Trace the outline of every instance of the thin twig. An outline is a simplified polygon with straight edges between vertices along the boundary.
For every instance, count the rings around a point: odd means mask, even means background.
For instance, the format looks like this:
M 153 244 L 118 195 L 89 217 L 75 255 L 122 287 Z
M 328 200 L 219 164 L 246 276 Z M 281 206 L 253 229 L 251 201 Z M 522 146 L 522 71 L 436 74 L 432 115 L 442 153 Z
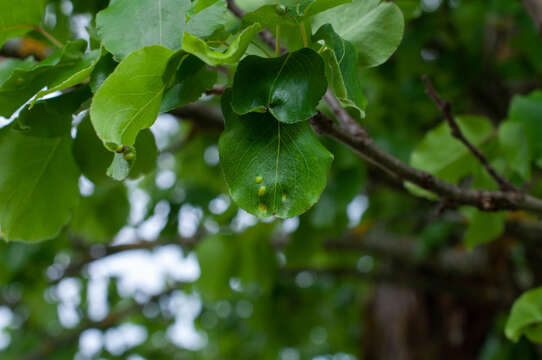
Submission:
M 505 178 L 500 175 L 491 165 L 483 153 L 466 138 L 462 132 L 452 113 L 451 103 L 441 98 L 433 86 L 430 80 L 427 76 L 423 76 L 423 80 L 425 84 L 426 92 L 432 99 L 446 120 L 451 130 L 452 136 L 462 142 L 484 167 L 489 174 L 497 183 L 502 191 L 515 191 L 519 192 L 519 189 L 512 184 Z

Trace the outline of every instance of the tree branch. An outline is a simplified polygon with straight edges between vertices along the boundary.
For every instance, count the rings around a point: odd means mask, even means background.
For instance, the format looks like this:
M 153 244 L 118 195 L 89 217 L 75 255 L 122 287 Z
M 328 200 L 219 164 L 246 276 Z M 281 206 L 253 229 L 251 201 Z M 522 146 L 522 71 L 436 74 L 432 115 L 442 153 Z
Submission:
M 523 0 L 523 3 L 526 9 L 536 26 L 539 32 L 542 34 L 542 1 L 540 0 Z
M 431 97 L 446 120 L 451 130 L 452 136 L 461 141 L 478 160 L 483 166 L 489 174 L 497 183 L 502 191 L 515 191 L 519 192 L 519 190 L 505 178 L 500 175 L 491 165 L 483 153 L 477 148 L 465 137 L 460 128 L 453 115 L 450 102 L 442 99 L 434 88 L 430 80 L 427 76 L 423 76 L 423 80 L 426 88 L 426 93 Z
M 321 112 L 310 120 L 314 130 L 321 134 L 328 136 L 348 146 L 359 155 L 370 160 L 403 180 L 408 181 L 422 188 L 434 193 L 446 202 L 473 206 L 484 211 L 515 210 L 525 210 L 542 214 L 542 200 L 516 191 L 497 191 L 466 189 L 442 180 L 427 172 L 414 168 L 382 150 L 375 144 L 366 131 L 357 124 L 355 130 L 343 128 Z

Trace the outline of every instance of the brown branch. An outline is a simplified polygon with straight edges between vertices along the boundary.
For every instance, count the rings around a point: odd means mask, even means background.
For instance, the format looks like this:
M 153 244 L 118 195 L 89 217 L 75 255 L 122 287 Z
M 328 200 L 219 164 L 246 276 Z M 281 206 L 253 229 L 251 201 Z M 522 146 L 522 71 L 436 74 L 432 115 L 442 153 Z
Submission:
M 401 179 L 412 183 L 435 194 L 446 202 L 473 206 L 484 211 L 516 210 L 520 209 L 542 214 L 542 200 L 516 191 L 497 191 L 466 189 L 442 180 L 427 172 L 412 167 L 376 146 L 366 131 L 357 125 L 355 131 L 345 129 L 323 114 L 319 113 L 310 120 L 314 130 L 321 134 L 328 136 L 348 146 L 359 155 L 372 161 Z
M 519 190 L 505 178 L 500 175 L 491 165 L 483 153 L 477 148 L 465 137 L 460 128 L 453 115 L 450 101 L 443 100 L 433 86 L 430 80 L 427 76 L 423 76 L 423 80 L 425 84 L 426 92 L 432 99 L 446 120 L 451 130 L 452 136 L 461 141 L 478 160 L 483 166 L 489 174 L 497 183 L 502 191 L 515 191 L 519 192 Z
M 538 31 L 542 34 L 542 1 L 540 0 L 523 0 L 523 3 L 525 8 L 535 24 Z

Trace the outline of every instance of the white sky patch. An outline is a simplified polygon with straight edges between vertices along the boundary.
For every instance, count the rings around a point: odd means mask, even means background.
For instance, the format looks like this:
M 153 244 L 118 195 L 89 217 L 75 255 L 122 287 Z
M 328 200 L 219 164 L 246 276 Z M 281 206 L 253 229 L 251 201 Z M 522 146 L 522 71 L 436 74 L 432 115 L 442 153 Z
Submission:
M 163 201 L 158 202 L 154 210 L 154 214 L 139 226 L 137 230 L 137 234 L 139 238 L 150 241 L 151 240 L 155 240 L 159 237 L 160 233 L 167 224 L 168 217 L 170 210 L 170 204 L 165 200 L 161 200 Z
M 79 340 L 79 353 L 87 358 L 91 358 L 97 354 L 102 350 L 104 343 L 103 335 L 101 331 L 97 329 L 88 329 L 81 333 Z
M 258 219 L 254 216 L 241 209 L 240 208 L 237 214 L 233 220 L 231 226 L 233 231 L 237 232 L 238 233 L 242 232 L 249 227 L 256 225 L 258 223 Z
M 358 195 L 348 204 L 347 209 L 347 215 L 349 219 L 349 224 L 347 225 L 351 228 L 357 226 L 360 222 L 364 213 L 368 209 L 369 203 L 367 196 L 363 195 Z
M 74 278 L 65 278 L 56 285 L 55 292 L 59 301 L 58 308 L 58 314 L 60 323 L 66 328 L 73 328 L 80 322 L 80 316 L 78 312 L 78 307 L 81 302 L 81 298 L 80 294 L 81 290 L 81 284 L 79 280 Z
M 167 114 L 160 114 L 155 122 L 150 129 L 155 136 L 157 146 L 160 151 L 164 150 L 169 144 L 171 135 L 176 134 L 179 130 L 179 121 L 173 115 Z
M 105 339 L 105 348 L 112 354 L 118 356 L 122 355 L 123 353 L 132 348 L 143 343 L 147 338 L 147 330 L 143 326 L 130 323 L 126 323 L 114 328 L 107 330 L 104 337 Z
M 14 317 L 13 313 L 8 307 L 4 306 L 0 306 L 0 350 L 7 348 L 11 340 L 11 336 L 4 330 L 12 324 Z
M 198 229 L 201 220 L 203 216 L 203 212 L 201 208 L 193 206 L 189 204 L 185 204 L 180 208 L 178 216 L 178 232 L 182 237 L 189 238 L 195 235 Z
M 198 332 L 194 326 L 194 321 L 200 312 L 202 307 L 201 299 L 195 294 L 186 294 L 180 291 L 177 291 L 170 297 L 168 306 L 169 310 L 175 317 L 175 322 L 168 328 L 167 333 L 168 336 L 173 343 L 180 347 L 191 350 L 196 350 L 200 349 L 206 345 L 206 339 L 204 334 Z

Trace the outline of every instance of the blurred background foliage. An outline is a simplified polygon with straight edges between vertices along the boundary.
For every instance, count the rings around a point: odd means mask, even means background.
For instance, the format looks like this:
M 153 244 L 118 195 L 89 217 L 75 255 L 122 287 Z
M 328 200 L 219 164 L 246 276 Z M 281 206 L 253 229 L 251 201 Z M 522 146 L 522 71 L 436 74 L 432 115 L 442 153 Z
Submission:
M 335 155 L 327 187 L 318 204 L 302 216 L 287 220 L 260 221 L 238 208 L 228 196 L 219 163 L 217 144 L 220 128 L 202 126 L 189 117 L 174 113 L 162 115 L 152 129 L 159 151 L 157 168 L 145 177 L 119 184 L 106 179 L 80 179 L 81 199 L 73 219 L 58 238 L 38 244 L 0 243 L 0 359 L 153 359 L 279 359 L 283 360 L 424 359 L 471 359 L 492 360 L 540 358 L 540 349 L 523 339 L 514 344 L 505 338 L 503 329 L 512 301 L 524 290 L 540 284 L 542 272 L 537 244 L 542 230 L 525 212 L 505 214 L 506 224 L 496 240 L 469 251 L 462 240 L 472 216 L 454 209 L 441 212 L 438 204 L 411 195 L 397 182 L 357 157 L 344 146 L 324 138 L 323 142 Z M 421 77 L 427 74 L 458 114 L 486 115 L 496 127 L 510 116 L 508 107 L 516 95 L 526 95 L 539 88 L 542 72 L 542 38 L 519 0 L 397 0 L 407 19 L 404 40 L 395 55 L 380 68 L 363 70 L 360 78 L 369 103 L 363 123 L 381 147 L 406 161 L 426 133 L 441 123 L 441 115 L 425 93 Z M 87 36 L 94 38 L 94 14 L 107 6 L 108 0 L 49 0 L 43 26 L 60 41 Z M 31 32 L 28 37 L 8 42 L 1 55 L 43 58 L 50 52 L 43 38 Z M 527 186 L 532 194 L 542 196 L 541 170 L 534 168 Z M 491 222 L 474 233 L 474 244 L 485 241 Z M 531 111 L 542 108 L 542 99 L 516 97 L 514 102 L 531 99 Z M 205 95 L 201 102 L 218 109 L 217 98 Z M 246 9 L 252 9 L 262 1 L 237 1 Z M 542 132 L 531 131 L 531 144 L 539 140 Z M 90 124 L 84 119 L 78 131 Z M 519 121 L 530 116 L 518 113 Z

